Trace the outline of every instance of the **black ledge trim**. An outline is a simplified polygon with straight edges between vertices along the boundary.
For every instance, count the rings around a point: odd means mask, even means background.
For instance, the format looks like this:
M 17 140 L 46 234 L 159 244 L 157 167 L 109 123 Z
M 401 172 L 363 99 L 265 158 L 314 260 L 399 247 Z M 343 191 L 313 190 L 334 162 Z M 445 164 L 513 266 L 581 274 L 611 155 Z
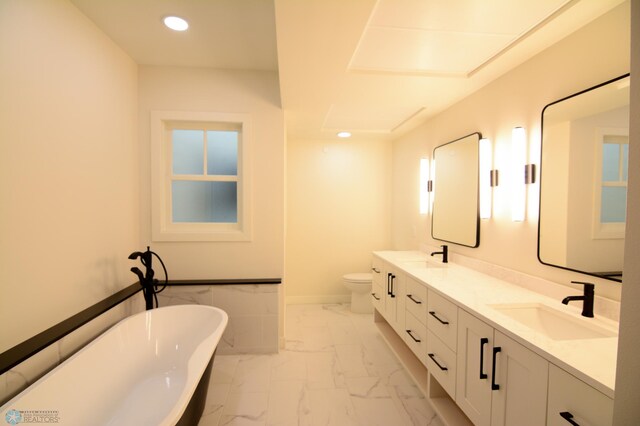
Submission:
M 281 284 L 281 278 L 256 278 L 254 279 L 215 279 L 193 280 L 169 280 L 167 285 L 172 286 L 195 285 L 235 285 L 268 284 Z
M 138 281 L 112 295 L 76 314 L 0 354 L 0 374 L 4 373 L 75 330 L 132 296 L 142 289 Z

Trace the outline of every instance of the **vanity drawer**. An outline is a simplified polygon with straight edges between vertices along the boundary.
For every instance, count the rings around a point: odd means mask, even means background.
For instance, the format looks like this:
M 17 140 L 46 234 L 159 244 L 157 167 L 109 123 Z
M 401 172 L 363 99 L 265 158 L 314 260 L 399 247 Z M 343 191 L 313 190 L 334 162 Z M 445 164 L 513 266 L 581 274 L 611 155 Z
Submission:
M 405 313 L 405 329 L 403 334 L 403 338 L 411 350 L 418 358 L 422 363 L 426 365 L 425 360 L 426 356 L 427 330 L 426 326 L 419 321 L 414 315 L 407 311 Z
M 456 354 L 441 341 L 438 337 L 428 330 L 427 333 L 427 367 L 430 374 L 433 375 L 455 402 L 456 382 Z
M 372 262 L 372 266 L 371 270 L 372 276 L 372 282 L 375 286 L 377 284 L 381 287 L 383 287 L 383 278 L 385 266 L 382 260 L 374 256 Z
M 457 342 L 457 316 L 458 308 L 455 304 L 444 298 L 434 291 L 429 290 L 428 294 L 427 313 L 427 325 L 428 329 L 441 339 L 453 352 L 456 352 Z
M 570 424 L 566 418 L 570 418 L 576 423 L 581 425 L 602 426 L 611 426 L 613 417 L 613 400 L 575 377 L 554 365 L 550 363 L 549 370 L 547 416 L 547 426 L 566 426 Z
M 407 276 L 405 281 L 406 285 L 405 305 L 407 310 L 411 312 L 422 324 L 426 325 L 427 311 L 427 290 L 426 286 Z

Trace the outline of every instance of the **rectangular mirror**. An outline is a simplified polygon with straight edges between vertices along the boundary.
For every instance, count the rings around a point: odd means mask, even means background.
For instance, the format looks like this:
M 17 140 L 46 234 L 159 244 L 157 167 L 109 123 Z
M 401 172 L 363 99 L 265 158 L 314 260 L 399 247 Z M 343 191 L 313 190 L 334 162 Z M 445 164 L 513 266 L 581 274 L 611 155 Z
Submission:
M 431 232 L 434 239 L 476 248 L 479 244 L 479 202 L 478 191 L 479 147 L 480 133 L 474 133 L 440 146 L 434 148 L 435 171 L 433 185 L 433 207 Z
M 542 143 L 540 209 L 538 236 L 538 259 L 544 264 L 622 282 L 622 271 L 624 244 L 629 138 L 629 75 L 627 74 L 547 105 L 542 111 Z

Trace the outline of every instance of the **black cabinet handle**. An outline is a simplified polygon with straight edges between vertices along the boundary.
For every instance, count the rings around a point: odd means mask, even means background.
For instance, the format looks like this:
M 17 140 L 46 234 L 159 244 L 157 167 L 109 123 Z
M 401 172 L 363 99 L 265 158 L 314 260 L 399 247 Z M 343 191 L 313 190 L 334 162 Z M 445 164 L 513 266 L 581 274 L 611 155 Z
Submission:
M 391 295 L 391 278 L 392 274 L 390 273 L 388 273 L 387 276 L 387 295 Z
M 580 426 L 578 423 L 573 420 L 573 415 L 569 412 L 560 412 L 559 415 L 569 423 L 574 426 Z
M 407 329 L 406 331 L 409 336 L 417 343 L 420 343 L 421 341 L 420 339 L 416 339 L 413 335 L 411 331 Z
M 499 385 L 495 383 L 496 373 L 496 357 L 499 352 L 501 352 L 501 347 L 495 347 L 493 348 L 492 367 L 492 381 L 491 386 L 492 390 L 497 390 L 501 389 Z
M 376 273 L 380 273 L 381 271 L 378 269 L 374 267 L 372 267 L 372 271 Z
M 391 277 L 391 287 L 390 296 L 393 298 L 397 297 L 396 296 L 394 292 L 394 281 L 396 277 L 396 276 L 392 274 Z
M 448 368 L 443 366 L 439 363 L 438 362 L 435 358 L 433 353 L 429 353 L 428 355 L 437 366 L 443 371 L 447 371 L 448 369 Z
M 435 311 L 429 311 L 429 314 L 439 321 L 440 323 L 444 325 L 448 325 L 450 323 L 447 321 L 445 321 L 440 318 L 436 315 Z
M 484 355 L 484 345 L 488 343 L 490 339 L 486 338 L 481 338 L 480 341 L 480 379 L 487 379 L 488 375 L 487 374 L 483 372 L 483 368 L 484 360 L 483 361 Z
M 415 303 L 418 304 L 422 304 L 422 302 L 413 298 L 411 294 L 407 294 L 407 297 Z
M 372 295 L 374 299 L 379 300 L 381 299 L 375 295 L 377 294 L 375 293 L 371 293 L 371 295 Z

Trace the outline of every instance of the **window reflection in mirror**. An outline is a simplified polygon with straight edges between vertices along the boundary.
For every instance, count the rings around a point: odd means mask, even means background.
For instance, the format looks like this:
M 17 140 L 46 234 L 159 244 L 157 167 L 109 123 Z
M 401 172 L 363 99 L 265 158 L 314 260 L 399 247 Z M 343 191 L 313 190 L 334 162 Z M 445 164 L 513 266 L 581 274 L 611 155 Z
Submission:
M 481 137 L 480 133 L 475 133 L 434 148 L 435 170 L 433 189 L 432 237 L 435 239 L 471 247 L 477 247 L 479 243 L 478 171 L 479 167 L 479 141 Z
M 625 75 L 547 105 L 542 112 L 542 144 L 540 210 L 538 242 L 538 258 L 544 264 L 572 270 L 621 282 L 624 244 L 629 139 L 628 135 L 629 117 L 629 76 Z

